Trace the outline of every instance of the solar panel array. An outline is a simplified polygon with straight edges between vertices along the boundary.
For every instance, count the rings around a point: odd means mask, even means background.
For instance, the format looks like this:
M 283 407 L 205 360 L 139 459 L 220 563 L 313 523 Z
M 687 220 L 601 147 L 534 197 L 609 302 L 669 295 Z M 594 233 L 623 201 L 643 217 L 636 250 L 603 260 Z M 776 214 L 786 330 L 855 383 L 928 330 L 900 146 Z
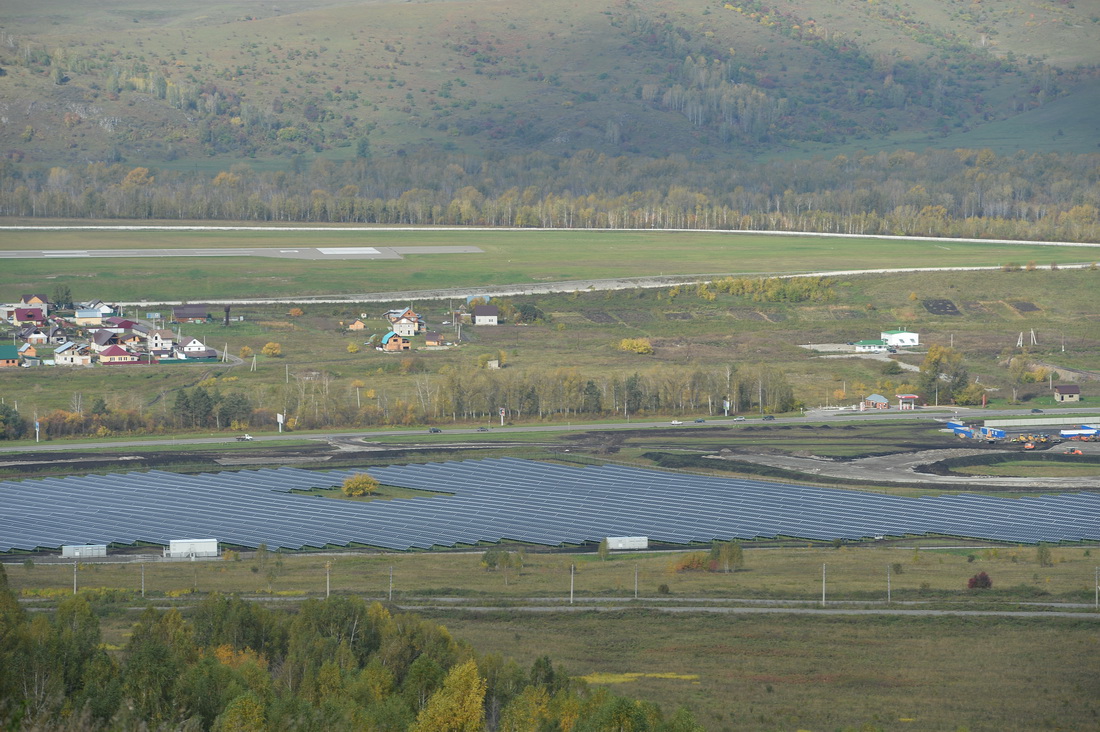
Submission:
M 648 536 L 652 542 L 676 544 L 707 543 L 718 540 L 788 537 L 821 540 L 933 534 L 1026 543 L 1100 540 L 1100 495 L 1084 493 L 1011 499 L 966 494 L 916 498 L 729 478 L 708 477 L 618 466 L 573 467 L 505 458 L 366 469 L 383 484 L 435 492 L 436 496 L 371 502 L 336 501 L 289 493 L 294 490 L 338 487 L 354 470 L 318 472 L 292 468 L 186 475 L 156 471 L 0 483 L 0 551 L 59 547 L 65 544 L 167 544 L 172 539 L 212 537 L 230 545 L 295 549 L 356 544 L 399 550 L 510 540 L 552 546 L 596 542 L 607 536 Z

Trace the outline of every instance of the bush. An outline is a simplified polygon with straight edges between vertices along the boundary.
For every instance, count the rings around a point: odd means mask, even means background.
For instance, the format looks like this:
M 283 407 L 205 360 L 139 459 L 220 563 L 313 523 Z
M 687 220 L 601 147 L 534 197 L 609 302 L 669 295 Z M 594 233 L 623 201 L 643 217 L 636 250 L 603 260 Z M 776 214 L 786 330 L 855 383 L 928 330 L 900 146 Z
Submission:
M 644 355 L 652 354 L 654 351 L 650 340 L 646 338 L 626 338 L 621 340 L 617 347 L 619 350 Z
M 692 571 L 702 571 L 708 569 L 709 559 L 709 554 L 706 552 L 693 552 L 680 556 L 677 560 L 673 562 L 672 569 L 675 572 Z
M 992 589 L 992 581 L 988 574 L 983 571 L 970 578 L 967 585 L 969 589 Z
M 379 488 L 379 482 L 367 473 L 358 473 L 347 478 L 342 485 L 342 490 L 344 494 L 351 497 L 355 497 L 372 494 Z
M 660 584 L 657 589 L 657 594 L 662 595 L 667 595 L 671 594 L 670 587 L 666 584 Z
M 282 355 L 281 344 L 274 342 L 268 342 L 262 349 L 261 353 L 266 356 L 271 357 L 278 357 Z

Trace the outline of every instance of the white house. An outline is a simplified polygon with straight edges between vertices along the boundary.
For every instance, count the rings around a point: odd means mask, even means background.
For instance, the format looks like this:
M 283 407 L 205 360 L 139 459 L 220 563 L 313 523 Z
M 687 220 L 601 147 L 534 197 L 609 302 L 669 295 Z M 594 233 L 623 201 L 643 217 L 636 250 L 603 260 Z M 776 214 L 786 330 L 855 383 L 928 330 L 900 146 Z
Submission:
M 919 345 L 919 333 L 900 330 L 881 331 L 880 338 L 887 346 L 894 347 L 910 347 Z
M 498 325 L 499 315 L 499 308 L 494 305 L 476 305 L 473 311 L 474 321 L 474 325 Z
M 150 352 L 171 352 L 175 343 L 175 335 L 171 330 L 163 329 L 151 330 L 147 335 L 147 347 Z
M 207 348 L 205 344 L 193 337 L 184 337 L 176 350 L 178 355 L 184 358 L 208 358 L 216 356 L 215 352 Z
M 418 314 L 410 307 L 407 308 L 391 310 L 386 312 L 384 316 L 390 325 L 391 331 L 400 336 L 408 338 L 416 335 L 427 328 L 422 316 Z

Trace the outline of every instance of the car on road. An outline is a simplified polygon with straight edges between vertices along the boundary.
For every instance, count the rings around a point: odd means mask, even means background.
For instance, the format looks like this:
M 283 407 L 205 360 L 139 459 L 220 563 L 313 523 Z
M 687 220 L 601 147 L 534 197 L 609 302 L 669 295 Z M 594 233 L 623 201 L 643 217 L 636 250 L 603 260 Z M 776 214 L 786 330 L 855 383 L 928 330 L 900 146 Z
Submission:
M 481 426 L 483 427 L 478 427 L 476 431 L 479 432 L 489 432 L 489 428 L 487 427 Z
M 733 421 L 738 422 L 742 422 L 746 421 L 746 417 L 742 416 L 737 416 L 733 418 Z
M 1032 414 L 1039 414 L 1043 413 L 1043 409 L 1034 408 L 1030 410 Z
M 251 441 L 255 438 L 249 434 L 243 434 L 245 435 L 240 435 L 236 437 L 236 441 Z
M 433 427 L 429 429 L 429 433 L 440 433 L 443 431 L 439 428 Z
M 703 418 L 696 418 L 695 420 L 694 418 L 694 423 L 705 423 L 706 420 Z
M 679 426 L 683 424 L 683 422 L 679 420 L 673 420 L 669 423 L 673 426 Z
M 776 418 L 772 415 L 766 415 L 762 417 L 762 421 L 775 421 Z

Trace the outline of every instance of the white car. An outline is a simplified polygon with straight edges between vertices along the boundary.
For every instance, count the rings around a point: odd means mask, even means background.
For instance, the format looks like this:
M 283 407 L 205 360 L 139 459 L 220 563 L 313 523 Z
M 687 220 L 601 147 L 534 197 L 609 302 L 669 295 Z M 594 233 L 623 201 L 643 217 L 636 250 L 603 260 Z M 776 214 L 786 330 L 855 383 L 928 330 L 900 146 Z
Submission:
M 733 418 L 733 421 L 738 422 L 742 422 L 746 421 L 746 417 L 742 416 L 737 416 Z
M 683 424 L 683 422 L 679 420 L 672 420 L 670 424 L 674 426 L 678 426 Z

